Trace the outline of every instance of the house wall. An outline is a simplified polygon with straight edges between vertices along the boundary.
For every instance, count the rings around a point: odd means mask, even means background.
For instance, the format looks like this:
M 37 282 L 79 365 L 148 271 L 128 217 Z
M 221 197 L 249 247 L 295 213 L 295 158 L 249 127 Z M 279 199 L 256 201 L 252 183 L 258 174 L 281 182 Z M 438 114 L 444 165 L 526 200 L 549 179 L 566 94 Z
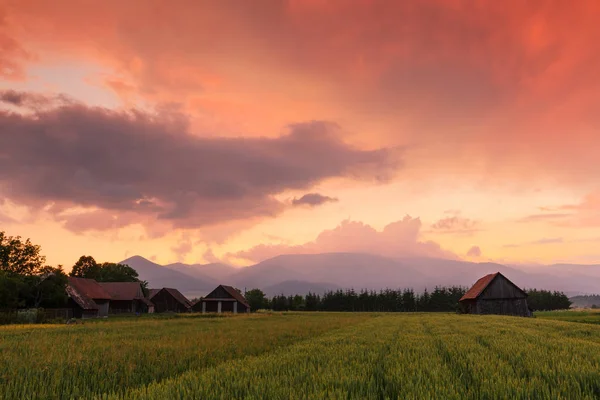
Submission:
M 236 309 L 236 313 L 245 313 L 249 311 L 247 307 L 243 304 L 237 301 L 221 301 L 221 312 L 234 312 L 234 304 L 237 304 Z M 198 302 L 194 308 L 194 311 L 202 312 L 202 303 L 206 304 L 205 305 L 205 312 L 210 313 L 214 313 L 218 312 L 218 301 L 202 301 Z
M 94 302 L 98 305 L 98 316 L 103 317 L 108 315 L 109 309 L 109 300 L 96 300 L 95 298 Z
M 523 299 L 526 297 L 522 291 L 521 291 L 507 280 L 501 276 L 499 276 L 493 280 L 478 298 L 478 299 L 482 300 L 489 299 L 514 299 L 516 298 Z
M 225 290 L 221 287 L 219 286 L 212 292 L 208 295 L 207 294 L 206 298 L 232 298 L 232 296 Z
M 152 297 L 151 301 L 154 305 L 154 312 L 158 313 L 167 312 L 187 312 L 187 308 L 179 302 L 169 293 L 165 290 L 161 290 L 153 297 Z
M 97 317 L 98 315 L 98 311 L 96 310 L 85 310 L 80 307 L 76 302 L 69 298 L 68 303 L 68 308 L 71 310 L 73 319 L 74 318 L 90 318 Z
M 214 301 L 210 301 L 206 302 L 202 302 L 206 304 L 205 312 L 210 313 L 216 313 L 218 310 L 218 302 Z
M 486 300 L 481 299 L 471 303 L 465 304 L 466 312 L 474 314 L 489 314 L 504 315 L 527 316 L 531 316 L 531 312 L 530 312 L 525 298 L 519 299 Z
M 123 313 L 132 313 L 136 311 L 136 308 L 133 300 L 111 300 L 110 303 L 110 307 L 109 312 L 112 313 L 116 314 Z

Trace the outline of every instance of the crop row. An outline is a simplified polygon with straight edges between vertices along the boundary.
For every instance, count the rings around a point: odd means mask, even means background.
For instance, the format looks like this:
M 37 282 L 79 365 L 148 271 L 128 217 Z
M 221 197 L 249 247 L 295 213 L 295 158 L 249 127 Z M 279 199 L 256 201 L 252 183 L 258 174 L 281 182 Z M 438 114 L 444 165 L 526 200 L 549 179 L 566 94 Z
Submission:
M 300 342 L 292 346 L 260 355 L 232 361 L 201 371 L 190 371 L 165 381 L 104 398 L 151 399 L 179 398 L 194 399 L 367 399 L 526 399 L 597 398 L 600 394 L 600 329 L 594 326 L 521 318 L 417 314 L 413 315 L 388 315 L 328 333 L 312 340 Z
M 109 393 L 120 394 L 131 388 L 140 387 L 191 371 L 199 371 L 238 358 L 258 355 L 284 347 L 305 339 L 317 337 L 325 332 L 360 322 L 372 316 L 364 314 L 303 314 L 299 315 L 256 315 L 231 318 L 212 318 L 136 319 L 101 322 L 88 322 L 83 325 L 55 326 L 8 326 L 0 328 L 0 399 L 22 399 L 27 398 L 50 399 L 90 398 L 96 395 Z

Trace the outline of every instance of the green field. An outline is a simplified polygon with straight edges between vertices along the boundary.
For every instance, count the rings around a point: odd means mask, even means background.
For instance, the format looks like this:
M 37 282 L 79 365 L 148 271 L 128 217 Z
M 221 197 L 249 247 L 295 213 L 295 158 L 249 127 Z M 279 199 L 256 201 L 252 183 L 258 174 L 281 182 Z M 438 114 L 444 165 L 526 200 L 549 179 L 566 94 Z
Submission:
M 59 326 L 0 326 L 0 399 L 44 398 L 165 399 L 327 399 L 463 399 L 598 398 L 600 394 L 600 326 L 542 318 L 517 318 L 494 316 L 464 316 L 452 314 L 404 314 L 286 313 L 216 318 L 189 316 L 169 319 L 137 318 Z
M 561 311 L 536 312 L 535 315 L 538 318 L 557 320 L 562 321 L 583 323 L 594 324 L 600 324 L 600 310 L 565 310 Z

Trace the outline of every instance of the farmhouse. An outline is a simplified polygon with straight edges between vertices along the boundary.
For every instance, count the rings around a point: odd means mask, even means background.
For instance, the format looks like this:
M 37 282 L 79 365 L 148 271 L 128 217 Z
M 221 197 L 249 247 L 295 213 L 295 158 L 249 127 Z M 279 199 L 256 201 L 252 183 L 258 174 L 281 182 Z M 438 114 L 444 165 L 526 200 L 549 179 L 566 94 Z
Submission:
M 68 303 L 73 313 L 73 317 L 78 318 L 88 318 L 100 316 L 108 316 L 110 296 L 99 283 L 92 279 L 69 277 L 66 291 L 69 298 Z
M 141 283 L 137 282 L 102 282 L 98 284 L 110 295 L 110 304 L 109 311 L 111 314 L 128 313 L 139 313 L 154 312 L 154 305 L 149 300 L 145 298 L 142 288 Z
M 170 288 L 164 288 L 160 289 L 149 289 L 149 299 L 154 305 L 154 311 L 158 313 L 165 312 L 176 312 L 180 313 L 185 312 L 189 312 L 191 308 L 191 303 L 187 298 L 176 289 Z
M 194 311 L 203 312 L 201 313 L 214 312 L 221 313 L 221 312 L 244 313 L 249 312 L 250 308 L 244 296 L 233 287 L 224 285 L 220 285 L 206 296 L 194 304 Z
M 479 279 L 473 286 L 459 301 L 462 309 L 465 313 L 476 314 L 496 314 L 522 316 L 532 316 L 527 304 L 527 294 L 499 272 L 487 275 Z

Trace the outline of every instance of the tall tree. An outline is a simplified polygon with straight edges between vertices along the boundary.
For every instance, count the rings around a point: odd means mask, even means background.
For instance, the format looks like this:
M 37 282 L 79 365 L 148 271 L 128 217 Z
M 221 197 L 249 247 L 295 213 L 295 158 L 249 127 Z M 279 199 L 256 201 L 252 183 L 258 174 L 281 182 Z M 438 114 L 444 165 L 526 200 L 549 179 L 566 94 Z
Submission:
M 250 306 L 251 311 L 255 311 L 259 309 L 264 308 L 265 304 L 265 294 L 259 289 L 253 289 L 246 292 L 245 297 L 247 301 Z
M 38 274 L 45 263 L 45 257 L 40 254 L 41 249 L 39 245 L 35 245 L 31 243 L 30 239 L 22 240 L 20 236 L 7 236 L 4 231 L 0 231 L 0 270 L 12 274 L 25 275 L 29 276 Z
M 33 292 L 33 307 L 37 308 L 38 307 L 53 308 L 64 307 L 68 299 L 65 289 L 68 283 L 68 278 L 61 265 L 55 268 L 49 266 L 43 267 L 40 275 L 36 276 L 36 280 Z
M 77 277 L 93 279 L 97 279 L 100 275 L 100 267 L 92 256 L 81 256 L 77 262 L 74 265 L 70 273 L 70 276 Z
M 129 266 L 125 264 L 111 263 L 105 262 L 100 265 L 100 271 L 99 275 L 96 279 L 102 282 L 139 282 L 139 276 L 136 270 Z

